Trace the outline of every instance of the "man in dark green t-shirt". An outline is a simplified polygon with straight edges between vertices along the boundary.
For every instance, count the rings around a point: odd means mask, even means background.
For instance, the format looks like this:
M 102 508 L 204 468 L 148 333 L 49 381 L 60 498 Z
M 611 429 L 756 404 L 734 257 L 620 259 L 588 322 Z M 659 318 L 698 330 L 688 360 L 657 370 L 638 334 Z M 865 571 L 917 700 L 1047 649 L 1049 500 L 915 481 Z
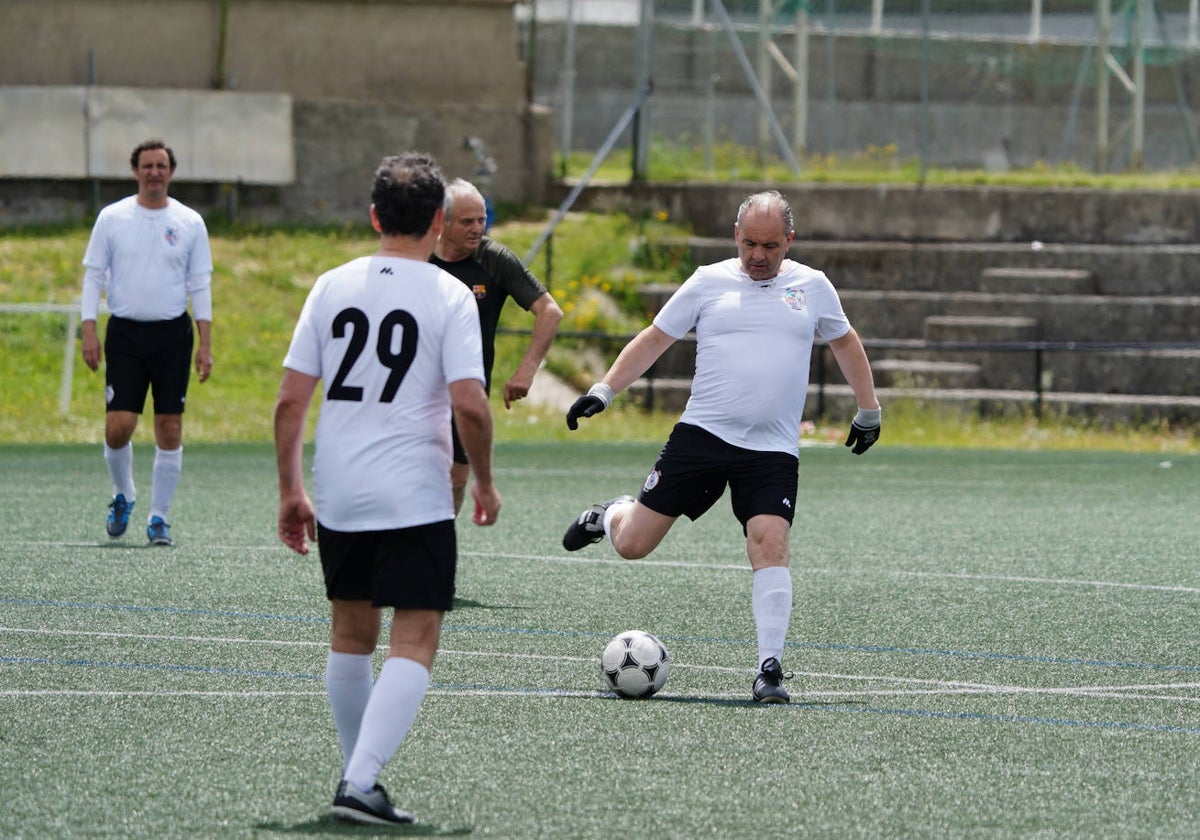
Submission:
M 483 362 L 489 393 L 495 354 L 495 335 L 503 306 L 509 297 L 535 316 L 530 343 L 517 369 L 505 383 L 503 395 L 506 409 L 514 402 L 527 396 L 534 378 L 552 343 L 563 313 L 553 297 L 512 251 L 484 235 L 487 217 L 485 200 L 477 188 L 465 179 L 454 179 L 446 188 L 444 228 L 430 260 L 463 282 L 474 294 L 478 308 L 483 342 Z M 469 473 L 466 455 L 452 426 L 454 454 L 451 476 L 456 514 L 461 506 Z

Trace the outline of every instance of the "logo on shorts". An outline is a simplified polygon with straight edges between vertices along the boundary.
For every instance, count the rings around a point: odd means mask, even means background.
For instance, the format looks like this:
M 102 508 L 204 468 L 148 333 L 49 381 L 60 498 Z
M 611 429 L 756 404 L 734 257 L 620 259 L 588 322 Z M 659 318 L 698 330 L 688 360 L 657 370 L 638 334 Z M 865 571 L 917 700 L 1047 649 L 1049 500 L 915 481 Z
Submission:
M 115 395 L 113 387 L 111 385 L 107 385 L 105 391 L 105 396 L 106 404 L 111 403 Z
M 652 469 L 645 479 L 643 486 L 643 491 L 649 492 L 655 488 L 659 482 L 660 478 L 660 472 L 656 469 Z
M 806 297 L 804 291 L 800 289 L 788 289 L 781 298 L 792 310 L 802 311 L 806 309 Z
M 164 238 L 168 245 L 175 246 L 177 243 L 179 238 L 178 231 L 174 228 L 168 226 L 165 231 Z

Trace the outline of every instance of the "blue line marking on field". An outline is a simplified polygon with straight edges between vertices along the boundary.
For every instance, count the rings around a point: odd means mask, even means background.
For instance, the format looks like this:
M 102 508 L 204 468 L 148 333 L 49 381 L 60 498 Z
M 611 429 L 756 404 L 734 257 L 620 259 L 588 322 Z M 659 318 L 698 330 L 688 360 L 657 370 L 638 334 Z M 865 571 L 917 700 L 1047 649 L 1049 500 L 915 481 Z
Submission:
M 323 617 L 254 613 L 221 610 L 116 604 L 106 604 L 91 602 L 76 602 L 28 599 L 5 598 L 0 600 L 0 604 L 27 606 L 48 606 L 58 608 L 68 608 L 136 612 L 237 618 L 246 619 L 262 619 L 291 622 L 329 624 L 331 619 Z
M 1182 665 L 1039 655 L 897 646 L 841 643 L 789 642 L 784 646 L 789 649 L 914 655 L 1080 667 L 1107 668 L 1183 673 L 1200 673 L 1200 665 Z M 185 608 L 58 601 L 38 599 L 0 598 L 0 605 L 36 606 L 235 618 L 329 625 L 329 617 L 306 616 Z M 606 639 L 611 637 L 612 633 L 495 626 L 447 624 L 442 625 L 444 633 L 467 632 L 519 635 Z M 665 642 L 753 645 L 755 640 L 743 639 L 657 634 Z
M 839 704 L 828 706 L 806 706 L 802 704 L 796 707 L 804 711 L 844 712 L 955 720 L 975 720 L 987 722 L 1057 726 L 1145 732 L 1161 732 L 1200 735 L 1200 728 L 1158 724 L 1144 724 L 1108 721 L 1093 721 L 1033 716 L 1007 715 L 967 712 L 952 712 L 894 708 L 860 707 Z
M 307 674 L 259 670 L 249 670 L 225 668 L 221 667 L 139 663 L 86 660 L 54 659 L 42 657 L 0 657 L 0 664 L 36 664 L 40 665 L 141 670 L 215 674 L 226 676 L 243 676 L 311 680 L 323 680 L 323 676 Z

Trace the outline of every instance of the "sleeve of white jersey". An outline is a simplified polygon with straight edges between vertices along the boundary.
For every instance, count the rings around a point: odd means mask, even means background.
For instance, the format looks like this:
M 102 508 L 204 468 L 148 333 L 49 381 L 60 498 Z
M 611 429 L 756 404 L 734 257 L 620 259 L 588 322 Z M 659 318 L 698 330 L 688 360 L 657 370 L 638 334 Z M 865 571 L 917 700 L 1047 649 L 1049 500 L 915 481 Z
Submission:
M 454 291 L 453 303 L 449 312 L 447 328 L 444 334 L 442 353 L 443 374 L 447 383 L 472 378 L 485 383 L 482 352 L 482 338 L 477 305 L 472 295 L 461 282 L 456 280 L 446 286 Z
M 817 331 L 823 340 L 829 341 L 837 339 L 849 332 L 851 325 L 845 313 L 835 288 L 824 273 L 820 273 L 812 295 L 816 300 L 809 303 L 815 306 L 813 310 L 817 318 Z
M 313 315 L 322 284 L 318 281 L 308 295 L 296 324 L 288 350 L 283 362 L 284 367 L 303 374 L 319 378 L 322 376 L 321 349 L 317 331 L 313 322 Z
M 681 339 L 696 326 L 699 318 L 699 306 L 701 301 L 700 272 L 697 271 L 671 296 L 653 320 L 653 324 L 672 338 Z

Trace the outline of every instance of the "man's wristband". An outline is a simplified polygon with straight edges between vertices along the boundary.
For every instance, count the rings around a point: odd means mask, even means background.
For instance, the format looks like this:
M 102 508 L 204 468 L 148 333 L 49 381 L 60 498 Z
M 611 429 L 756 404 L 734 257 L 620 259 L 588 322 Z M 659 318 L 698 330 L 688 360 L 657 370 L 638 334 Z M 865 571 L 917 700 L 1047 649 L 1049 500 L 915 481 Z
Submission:
M 615 395 L 613 390 L 604 383 L 596 383 L 587 392 L 589 396 L 595 396 L 601 400 L 606 408 L 610 405 Z
M 881 408 L 871 409 L 867 409 L 859 407 L 853 421 L 855 425 L 865 429 L 875 428 L 881 426 Z

